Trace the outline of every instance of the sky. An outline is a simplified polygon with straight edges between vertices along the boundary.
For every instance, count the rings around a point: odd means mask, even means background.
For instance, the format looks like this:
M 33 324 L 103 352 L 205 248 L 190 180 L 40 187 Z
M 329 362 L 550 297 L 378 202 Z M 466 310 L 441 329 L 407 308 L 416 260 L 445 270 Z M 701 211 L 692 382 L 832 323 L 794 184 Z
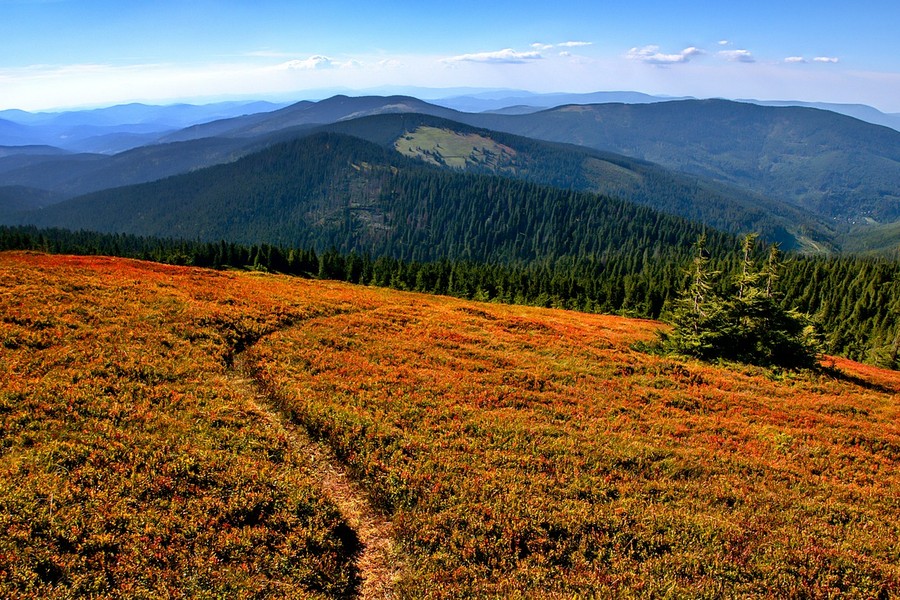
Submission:
M 0 109 L 46 110 L 106 106 L 134 101 L 157 104 L 242 99 L 294 100 L 318 99 L 334 93 L 413 92 L 425 99 L 457 94 L 460 88 L 525 90 L 535 92 L 637 91 L 656 95 L 859 103 L 900 114 L 900 2 L 877 0 L 865 3 L 825 0 L 801 2 L 763 0 L 727 2 L 652 0 L 633 2 L 594 0 L 456 0 L 452 2 L 331 0 L 312 3 L 296 0 L 215 1 L 209 0 L 0 0 Z

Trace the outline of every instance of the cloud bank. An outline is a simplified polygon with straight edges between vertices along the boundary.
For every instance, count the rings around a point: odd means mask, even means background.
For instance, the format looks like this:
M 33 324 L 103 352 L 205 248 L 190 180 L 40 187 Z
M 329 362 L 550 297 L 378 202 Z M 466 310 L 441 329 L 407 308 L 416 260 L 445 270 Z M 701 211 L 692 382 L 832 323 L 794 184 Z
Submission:
M 649 46 L 631 48 L 626 55 L 629 59 L 634 60 L 648 64 L 661 65 L 684 63 L 688 62 L 693 57 L 703 53 L 699 48 L 693 47 L 689 47 L 676 54 L 664 54 L 660 52 L 659 46 L 655 45 L 647 45 Z
M 315 55 L 305 59 L 295 59 L 280 64 L 275 68 L 282 70 L 316 70 L 329 69 L 335 66 L 331 58 L 320 55 Z
M 444 59 L 444 62 L 451 63 L 468 62 L 502 64 L 521 64 L 535 60 L 544 59 L 539 51 L 521 52 L 508 48 L 497 51 L 474 53 L 460 55 Z
M 542 43 L 538 42 L 531 44 L 531 47 L 539 51 L 552 49 L 555 48 L 572 48 L 589 46 L 593 45 L 593 42 L 583 41 L 567 41 L 562 43 L 552 44 Z
M 756 62 L 756 61 L 751 52 L 745 49 L 739 49 L 737 50 L 729 50 L 721 51 L 717 54 L 722 57 L 731 62 L 752 63 Z

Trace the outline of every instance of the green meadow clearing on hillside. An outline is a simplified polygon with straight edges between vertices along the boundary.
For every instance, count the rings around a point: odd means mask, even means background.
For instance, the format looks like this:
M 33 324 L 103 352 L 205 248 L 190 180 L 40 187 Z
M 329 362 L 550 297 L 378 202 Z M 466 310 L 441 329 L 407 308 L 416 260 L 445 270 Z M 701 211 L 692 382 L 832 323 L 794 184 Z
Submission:
M 515 150 L 494 140 L 475 133 L 464 134 L 441 128 L 425 126 L 421 126 L 414 131 L 403 135 L 395 141 L 394 146 L 397 151 L 409 157 L 420 158 L 432 164 L 441 164 L 462 169 L 470 165 L 477 166 L 482 165 L 503 173 L 504 167 L 509 167 L 510 159 L 516 155 Z
M 900 593 L 900 373 L 831 358 L 822 372 L 786 373 L 742 365 L 721 366 L 640 353 L 633 343 L 652 339 L 662 324 L 653 321 L 499 304 L 255 273 L 165 266 L 128 260 L 2 252 L 0 259 L 0 528 L 0 596 L 345 597 L 355 595 L 362 566 L 356 557 L 355 536 L 303 456 L 269 413 L 270 408 L 332 449 L 390 519 L 406 568 L 396 591 L 408 598 L 507 597 L 894 597 Z M 233 367 L 237 353 L 256 381 L 256 394 L 239 385 Z

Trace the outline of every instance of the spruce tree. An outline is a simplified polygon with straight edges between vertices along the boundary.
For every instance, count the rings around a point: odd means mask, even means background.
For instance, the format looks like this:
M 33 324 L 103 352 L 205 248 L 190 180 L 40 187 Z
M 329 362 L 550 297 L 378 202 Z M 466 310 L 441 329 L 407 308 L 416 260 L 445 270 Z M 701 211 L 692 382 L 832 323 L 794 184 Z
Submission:
M 705 246 L 706 238 L 705 234 L 700 236 L 694 246 L 695 250 L 690 269 L 688 287 L 675 302 L 671 317 L 673 328 L 671 332 L 661 334 L 664 346 L 673 352 L 705 358 L 713 358 L 722 344 L 723 325 L 722 303 L 713 290 L 713 279 L 718 273 L 711 271 Z
M 780 266 L 778 248 L 773 246 L 762 269 L 757 268 L 754 257 L 757 235 L 748 235 L 742 240 L 741 261 L 729 293 L 723 296 L 716 294 L 713 277 L 718 274 L 710 271 L 702 237 L 697 242 L 688 287 L 678 298 L 671 316 L 672 332 L 662 335 L 664 347 L 673 352 L 705 359 L 725 359 L 760 365 L 804 368 L 815 367 L 818 349 L 814 326 L 809 318 L 794 311 L 783 308 L 773 290 Z

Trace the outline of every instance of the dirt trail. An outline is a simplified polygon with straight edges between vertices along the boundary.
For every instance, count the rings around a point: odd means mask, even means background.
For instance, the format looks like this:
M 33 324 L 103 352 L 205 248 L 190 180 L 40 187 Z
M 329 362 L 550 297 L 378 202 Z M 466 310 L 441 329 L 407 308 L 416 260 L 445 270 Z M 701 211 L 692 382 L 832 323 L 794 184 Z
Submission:
M 245 352 L 235 355 L 231 376 L 237 386 L 243 389 L 269 421 L 277 428 L 284 430 L 294 449 L 307 459 L 309 465 L 320 478 L 322 491 L 338 508 L 349 526 L 353 529 L 360 543 L 360 550 L 355 563 L 361 579 L 356 598 L 367 599 L 396 598 L 395 587 L 401 577 L 403 564 L 392 540 L 393 529 L 391 522 L 375 508 L 367 492 L 350 478 L 346 470 L 329 448 L 312 440 L 303 428 L 287 420 L 273 405 L 252 377 Z

